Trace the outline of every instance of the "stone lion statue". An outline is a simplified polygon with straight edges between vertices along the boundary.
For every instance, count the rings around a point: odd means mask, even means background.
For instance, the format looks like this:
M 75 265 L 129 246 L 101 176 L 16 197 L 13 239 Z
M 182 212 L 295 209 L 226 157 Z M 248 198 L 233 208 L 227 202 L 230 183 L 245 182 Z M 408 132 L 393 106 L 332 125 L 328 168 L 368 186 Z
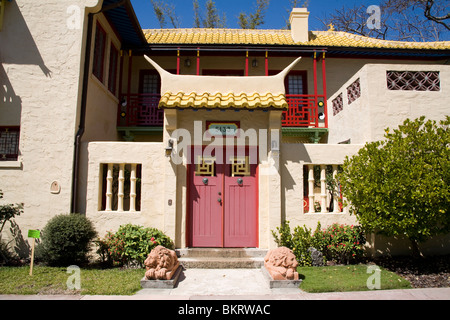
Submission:
M 293 251 L 285 247 L 281 247 L 269 251 L 266 256 L 264 260 L 264 265 L 267 270 L 273 279 L 274 280 L 298 280 L 299 276 L 296 270 L 298 263 L 294 254 Z
M 166 248 L 162 246 L 158 246 L 153 249 L 144 263 L 146 267 L 145 279 L 149 280 L 171 280 L 179 266 L 180 265 L 175 251 Z

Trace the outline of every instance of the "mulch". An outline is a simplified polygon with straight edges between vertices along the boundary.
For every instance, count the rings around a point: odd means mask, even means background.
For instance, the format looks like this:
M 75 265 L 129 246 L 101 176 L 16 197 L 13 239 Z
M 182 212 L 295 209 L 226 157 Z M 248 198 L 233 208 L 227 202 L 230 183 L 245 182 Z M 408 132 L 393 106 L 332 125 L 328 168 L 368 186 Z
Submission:
M 373 260 L 374 263 L 386 269 L 395 273 L 409 281 L 413 288 L 435 288 L 450 287 L 450 255 L 446 255 L 444 256 L 434 256 L 415 259 L 409 256 L 393 257 L 381 257 Z

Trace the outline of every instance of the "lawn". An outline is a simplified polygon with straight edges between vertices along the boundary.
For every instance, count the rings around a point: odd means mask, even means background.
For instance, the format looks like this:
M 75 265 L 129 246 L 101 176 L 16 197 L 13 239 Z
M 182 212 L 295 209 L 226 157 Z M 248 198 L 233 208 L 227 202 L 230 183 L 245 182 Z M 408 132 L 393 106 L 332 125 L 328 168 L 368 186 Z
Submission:
M 364 291 L 368 291 L 367 283 L 370 276 L 376 276 L 374 272 L 368 273 L 368 265 L 350 265 L 348 266 L 309 267 L 298 267 L 298 272 L 301 279 L 303 279 L 300 289 L 310 293 L 327 292 Z M 410 283 L 396 274 L 379 267 L 381 271 L 380 276 L 380 289 L 383 290 L 412 288 Z M 370 284 L 376 283 L 369 280 Z
M 40 294 L 44 295 L 65 294 L 96 295 L 132 295 L 141 289 L 140 282 L 146 272 L 143 269 L 123 270 L 117 268 L 113 269 L 97 269 L 91 268 L 85 269 L 81 269 L 80 276 L 80 284 L 81 290 L 69 290 L 67 287 L 67 282 L 74 273 L 67 273 L 67 268 L 59 268 L 37 266 L 33 268 L 33 275 L 29 276 L 30 267 L 0 267 L 0 294 L 7 294 L 30 295 Z

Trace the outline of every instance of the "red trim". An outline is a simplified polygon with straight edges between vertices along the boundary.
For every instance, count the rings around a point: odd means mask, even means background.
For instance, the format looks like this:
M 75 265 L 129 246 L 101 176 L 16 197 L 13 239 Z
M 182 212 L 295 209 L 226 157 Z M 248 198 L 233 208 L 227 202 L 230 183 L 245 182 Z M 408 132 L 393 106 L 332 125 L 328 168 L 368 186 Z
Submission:
M 180 51 L 178 48 L 177 55 L 177 75 L 181 74 L 180 73 Z
M 316 52 L 314 52 L 313 58 L 313 62 L 314 80 L 314 95 L 316 95 L 317 97 L 318 91 L 317 74 L 317 59 Z
M 323 94 L 325 98 L 324 100 L 324 104 L 325 122 L 325 128 L 328 128 L 328 120 L 327 101 L 327 94 L 326 75 L 326 61 L 325 52 L 323 52 L 322 66 L 322 70 L 323 88 Z
M 265 75 L 268 76 L 269 76 L 269 64 L 268 57 L 268 53 L 266 50 L 265 61 Z
M 200 51 L 198 47 L 197 54 L 197 67 L 196 74 L 197 76 L 200 75 Z
M 248 50 L 246 53 L 245 68 L 245 76 L 248 76 L 249 74 L 249 63 Z

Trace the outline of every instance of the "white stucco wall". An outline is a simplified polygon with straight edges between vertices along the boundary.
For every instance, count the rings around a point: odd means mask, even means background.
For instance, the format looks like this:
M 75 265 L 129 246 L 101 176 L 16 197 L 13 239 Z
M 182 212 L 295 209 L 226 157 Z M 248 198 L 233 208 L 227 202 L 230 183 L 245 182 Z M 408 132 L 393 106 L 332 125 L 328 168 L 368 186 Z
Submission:
M 355 74 L 334 94 L 330 96 L 328 100 L 329 134 L 328 143 L 335 144 L 351 138 L 351 143 L 359 144 L 383 139 L 385 128 L 396 128 L 408 118 L 412 120 L 424 115 L 429 119 L 440 121 L 450 114 L 450 66 L 446 65 L 419 64 L 415 65 L 401 64 L 367 64 Z M 387 90 L 386 71 L 440 71 L 440 84 L 441 90 L 437 92 L 432 92 L 397 90 Z M 352 103 L 348 105 L 347 87 L 360 78 L 361 90 L 361 97 Z M 344 106 L 341 112 L 333 117 L 332 101 L 342 92 Z
M 2 125 L 21 124 L 19 162 L 15 163 L 2 162 L 0 166 L 0 187 L 4 193 L 3 202 L 14 203 L 24 203 L 25 211 L 16 221 L 26 239 L 27 229 L 42 229 L 49 219 L 55 215 L 69 212 L 70 208 L 74 139 L 77 123 L 77 111 L 79 107 L 79 96 L 81 83 L 84 47 L 86 7 L 97 6 L 98 0 L 76 0 L 72 1 L 50 0 L 42 1 L 16 0 L 6 3 L 5 19 L 0 38 L 1 84 L 11 99 L 1 96 L 0 101 L 0 117 Z M 61 188 L 59 194 L 52 194 L 49 189 L 53 181 L 57 181 Z M 68 27 L 68 19 L 79 19 L 79 28 Z M 70 5 L 76 11 L 67 11 Z

